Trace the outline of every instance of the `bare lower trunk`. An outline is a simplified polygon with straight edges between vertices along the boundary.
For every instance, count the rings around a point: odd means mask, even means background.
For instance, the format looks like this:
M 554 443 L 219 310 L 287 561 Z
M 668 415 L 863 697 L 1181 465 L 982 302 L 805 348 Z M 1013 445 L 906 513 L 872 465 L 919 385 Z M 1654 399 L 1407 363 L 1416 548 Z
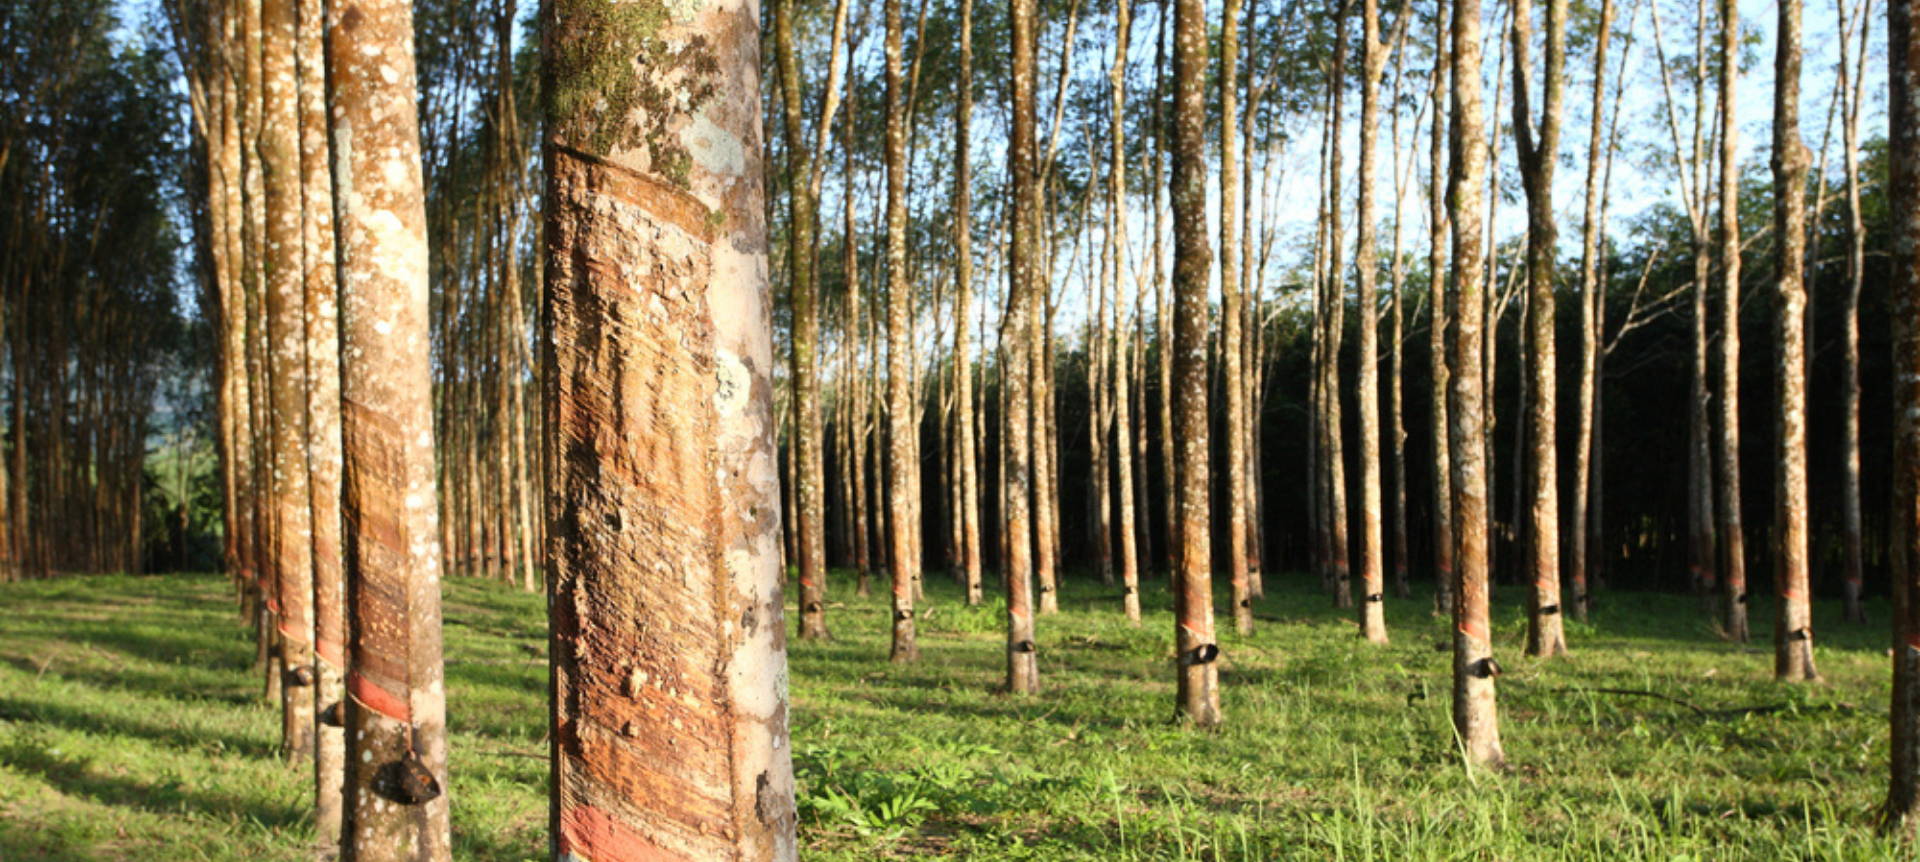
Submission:
M 1002 371 L 1004 457 L 1002 471 L 1007 601 L 1007 690 L 1016 695 L 1035 694 L 1039 688 L 1032 577 L 1035 530 L 1032 522 L 1031 415 L 1029 354 L 1033 292 L 1040 282 L 1039 269 L 1041 191 L 1036 173 L 1035 82 L 1036 0 L 1013 0 L 1011 8 L 1012 115 L 1007 157 L 1014 193 L 1010 230 L 1008 318 L 1001 341 L 1005 352 Z
M 1883 812 L 1883 827 L 1911 841 L 1920 829 L 1920 18 L 1914 15 L 1912 0 L 1888 0 L 1889 129 L 1888 134 L 1888 199 L 1892 210 L 1890 226 L 1901 248 L 1892 261 L 1891 291 L 1893 356 L 1892 368 L 1893 466 L 1890 515 L 1892 580 L 1894 606 L 1889 781 Z
M 1453 505 L 1451 481 L 1448 396 L 1450 381 L 1446 349 L 1446 333 L 1449 322 L 1448 250 L 1449 238 L 1445 186 L 1447 128 L 1445 107 L 1448 75 L 1446 22 L 1438 22 L 1442 32 L 1436 35 L 1436 68 L 1430 83 L 1434 114 L 1431 129 L 1429 176 L 1429 335 L 1428 345 L 1431 374 L 1429 393 L 1431 410 L 1429 426 L 1433 449 L 1431 511 L 1436 614 L 1453 613 Z
M 1720 250 L 1721 278 L 1720 396 L 1719 497 L 1717 504 L 1720 538 L 1723 544 L 1724 580 L 1727 597 L 1724 625 L 1728 636 L 1739 642 L 1748 638 L 1747 600 L 1740 463 L 1739 390 L 1740 335 L 1739 326 L 1740 242 L 1738 211 L 1737 125 L 1735 121 L 1735 86 L 1738 64 L 1727 63 L 1721 68 L 1720 171 Z M 1734 0 L 1721 0 L 1723 57 L 1738 55 L 1738 15 Z
M 1847 289 L 1843 327 L 1843 390 L 1844 394 L 1842 444 L 1845 560 L 1844 577 L 1846 620 L 1863 623 L 1867 620 L 1862 602 L 1863 558 L 1860 438 L 1860 380 L 1859 315 L 1865 251 L 1865 233 L 1862 215 L 1858 155 L 1858 128 L 1870 19 L 1865 15 L 1854 25 L 1860 28 L 1860 69 L 1851 68 L 1846 40 L 1848 4 L 1843 0 L 1839 4 L 1842 37 L 1839 65 L 1839 88 L 1844 98 L 1843 132 L 1847 229 Z
M 780 527 L 771 394 L 772 348 L 762 188 L 757 16 L 748 4 L 712 4 L 670 23 L 605 17 L 596 0 L 555 0 L 546 6 L 547 192 L 545 415 L 549 469 L 553 784 L 550 814 L 556 854 L 565 858 L 794 859 L 793 786 L 787 739 Z M 639 60 L 616 68 L 669 95 L 665 118 L 631 101 L 623 81 L 590 75 L 594 64 L 638 52 Z M 704 124 L 703 137 L 651 136 L 651 122 Z M 690 65 L 667 45 L 698 52 Z
M 1453 237 L 1455 334 L 1451 348 L 1450 434 L 1457 576 L 1453 642 L 1453 722 L 1462 750 L 1470 763 L 1497 767 L 1503 760 L 1498 729 L 1495 682 L 1499 669 L 1493 658 L 1487 592 L 1488 499 L 1483 476 L 1488 466 L 1483 449 L 1481 347 L 1483 268 L 1483 233 L 1478 229 L 1486 159 L 1481 98 L 1481 9 L 1478 0 L 1454 0 L 1451 25 L 1452 87 L 1451 173 L 1449 191 Z
M 272 467 L 271 476 L 272 547 L 279 603 L 276 618 L 282 681 L 282 751 L 291 760 L 311 759 L 314 744 L 313 587 L 311 560 L 311 507 L 307 471 L 307 404 L 301 172 L 297 67 L 295 61 L 297 10 L 295 0 L 265 0 L 262 13 L 265 47 L 263 58 L 265 113 L 260 147 L 266 188 L 266 310 L 268 314 Z
M 1774 226 L 1776 238 L 1776 373 L 1779 390 L 1775 461 L 1775 536 L 1778 565 L 1775 578 L 1779 594 L 1775 630 L 1775 678 L 1790 681 L 1817 680 L 1811 624 L 1807 496 L 1805 323 L 1806 319 L 1806 178 L 1809 158 L 1798 127 L 1801 56 L 1801 0 L 1780 0 L 1777 31 L 1772 162 L 1775 185 Z
M 1361 635 L 1373 643 L 1388 642 L 1384 611 L 1384 574 L 1383 507 L 1380 464 L 1380 429 L 1378 384 L 1377 309 L 1378 278 L 1375 198 L 1377 179 L 1375 138 L 1379 126 L 1380 76 L 1384 71 L 1390 46 L 1381 43 L 1378 0 L 1363 2 L 1362 109 L 1356 215 L 1358 231 L 1355 260 L 1358 277 L 1358 305 L 1356 393 L 1361 479 L 1359 584 L 1361 588 L 1359 618 Z M 1338 273 L 1332 283 L 1342 284 Z
M 1208 286 L 1211 257 L 1206 230 L 1205 88 L 1207 47 L 1205 7 L 1201 0 L 1175 0 L 1174 41 L 1174 137 L 1171 195 L 1174 210 L 1177 384 L 1175 445 L 1179 453 L 1178 507 L 1180 518 L 1178 565 L 1176 573 L 1176 624 L 1177 704 L 1181 717 L 1201 728 L 1221 724 L 1218 666 L 1219 649 L 1214 640 L 1210 558 L 1207 375 Z
M 1240 235 L 1241 191 L 1237 108 L 1240 0 L 1223 0 L 1220 53 L 1221 146 L 1219 223 L 1220 227 L 1221 346 L 1226 418 L 1226 480 L 1228 572 L 1236 631 L 1245 636 L 1253 632 L 1252 604 L 1247 575 L 1247 456 L 1243 429 L 1246 413 L 1243 359 L 1241 348 L 1243 317 L 1240 271 L 1242 252 Z
M 345 582 L 342 562 L 340 380 L 335 232 L 326 114 L 324 21 L 322 0 L 300 0 L 298 37 L 305 280 L 304 284 L 308 441 L 307 463 L 310 500 L 315 694 L 315 834 L 321 853 L 338 849 L 341 836 L 346 741 L 343 728 L 346 660 Z
M 436 500 L 429 335 L 427 242 L 416 105 L 411 6 L 398 0 L 334 0 L 329 9 L 328 79 L 339 254 L 344 515 L 348 533 L 349 626 L 346 805 L 342 852 L 349 860 L 445 860 L 450 859 L 444 689 L 441 658 L 440 555 L 432 500 Z
M 1529 384 L 1527 446 L 1531 471 L 1527 484 L 1531 500 L 1528 525 L 1528 577 L 1531 585 L 1527 653 L 1533 656 L 1556 656 L 1566 651 L 1560 592 L 1559 525 L 1556 396 L 1557 389 L 1555 282 L 1557 230 L 1553 202 L 1553 182 L 1563 108 L 1567 0 L 1547 0 L 1541 117 L 1535 128 L 1530 105 L 1531 0 L 1515 0 L 1512 41 L 1514 48 L 1514 129 L 1528 203 L 1527 247 Z M 1516 491 L 1522 482 L 1516 475 Z

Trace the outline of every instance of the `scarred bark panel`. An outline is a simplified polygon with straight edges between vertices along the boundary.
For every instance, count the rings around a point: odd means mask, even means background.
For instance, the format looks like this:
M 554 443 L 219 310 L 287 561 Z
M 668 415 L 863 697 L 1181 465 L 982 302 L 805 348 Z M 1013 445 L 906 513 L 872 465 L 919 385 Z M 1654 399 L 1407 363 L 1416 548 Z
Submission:
M 571 0 L 547 5 L 548 46 L 568 59 L 549 68 L 545 317 L 552 329 L 542 341 L 547 450 L 554 778 L 550 814 L 557 855 L 576 859 L 787 859 L 795 854 L 791 767 L 787 755 L 778 470 L 773 445 L 770 320 L 761 186 L 757 12 L 751 4 L 715 3 L 700 8 Z

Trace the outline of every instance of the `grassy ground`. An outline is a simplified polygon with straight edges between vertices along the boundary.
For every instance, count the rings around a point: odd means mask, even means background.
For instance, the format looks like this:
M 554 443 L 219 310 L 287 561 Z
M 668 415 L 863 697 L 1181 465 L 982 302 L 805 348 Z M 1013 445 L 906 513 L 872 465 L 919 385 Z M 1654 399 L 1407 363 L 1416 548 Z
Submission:
M 1686 597 L 1607 593 L 1592 625 L 1571 625 L 1572 656 L 1546 663 L 1523 659 L 1519 589 L 1495 596 L 1507 770 L 1499 775 L 1463 769 L 1449 727 L 1445 626 L 1429 617 L 1426 598 L 1387 603 L 1394 644 L 1370 647 L 1305 579 L 1293 577 L 1269 594 L 1255 637 L 1223 636 L 1226 729 L 1206 734 L 1171 723 L 1171 623 L 1161 582 L 1150 582 L 1147 627 L 1126 626 L 1113 590 L 1082 582 L 1066 589 L 1062 615 L 1041 619 L 1043 695 L 1023 700 L 994 693 L 1003 661 L 999 608 L 966 609 L 946 582 L 930 582 L 919 665 L 887 664 L 885 608 L 836 585 L 831 643 L 791 643 L 794 757 L 801 788 L 801 839 L 808 858 L 858 860 L 943 854 L 986 859 L 1903 859 L 1903 849 L 1874 836 L 1873 811 L 1884 786 L 1888 684 L 1884 606 L 1869 627 L 1844 626 L 1835 605 L 1816 608 L 1824 684 L 1795 689 L 1772 683 L 1770 648 L 1721 643 Z M 288 860 L 305 858 L 307 779 L 275 759 L 275 714 L 258 700 L 249 644 L 218 577 L 96 577 L 0 586 L 0 860 Z M 522 861 L 544 856 L 544 622 L 540 599 L 493 584 L 453 581 L 446 596 L 456 858 Z M 1755 606 L 1756 631 L 1770 631 L 1771 606 Z M 1686 701 L 1596 691 L 1603 688 L 1646 690 Z

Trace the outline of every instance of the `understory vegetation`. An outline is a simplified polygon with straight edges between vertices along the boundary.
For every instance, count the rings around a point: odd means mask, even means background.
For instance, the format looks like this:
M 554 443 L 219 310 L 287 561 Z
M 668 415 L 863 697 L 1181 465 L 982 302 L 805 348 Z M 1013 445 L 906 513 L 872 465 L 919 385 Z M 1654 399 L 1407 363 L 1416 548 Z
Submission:
M 1496 590 L 1495 617 L 1507 769 L 1499 774 L 1464 768 L 1449 722 L 1447 622 L 1430 615 L 1431 595 L 1387 600 L 1393 644 L 1371 646 L 1306 576 L 1271 576 L 1254 636 L 1222 635 L 1226 727 L 1201 733 L 1173 724 L 1169 601 L 1163 578 L 1146 582 L 1147 625 L 1134 629 L 1121 616 L 1118 589 L 1079 579 L 1065 584 L 1061 614 L 1040 618 L 1042 696 L 1003 696 L 1004 618 L 998 599 L 967 609 L 950 581 L 929 572 L 919 664 L 888 664 L 885 590 L 857 599 L 850 572 L 833 573 L 833 641 L 790 641 L 793 755 L 800 786 L 799 831 L 805 859 L 859 860 L 947 855 L 982 859 L 1898 859 L 1902 847 L 1875 834 L 1887 760 L 1887 606 L 1871 603 L 1869 625 L 1843 624 L 1837 602 L 1815 606 L 1824 684 L 1796 687 L 1773 682 L 1771 645 L 1722 642 L 1690 601 L 1670 594 L 1602 592 L 1589 625 L 1568 621 L 1571 656 L 1540 662 L 1521 656 L 1526 628 L 1520 587 Z M 309 772 L 278 759 L 278 706 L 261 701 L 251 639 L 236 615 L 228 582 L 216 576 L 96 576 L 0 585 L 0 860 L 289 860 L 310 858 Z M 455 578 L 445 588 L 455 859 L 515 862 L 546 856 L 545 621 L 542 598 L 491 582 Z M 1770 620 L 1773 608 L 1760 599 L 1753 618 Z

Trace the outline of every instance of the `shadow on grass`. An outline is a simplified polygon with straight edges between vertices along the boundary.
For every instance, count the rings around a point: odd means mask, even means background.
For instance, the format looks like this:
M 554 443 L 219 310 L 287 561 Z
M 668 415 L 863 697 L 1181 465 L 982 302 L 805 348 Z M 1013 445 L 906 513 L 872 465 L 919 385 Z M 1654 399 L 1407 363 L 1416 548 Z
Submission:
M 56 756 L 44 748 L 23 740 L 0 746 L 0 756 L 15 770 L 39 775 L 48 785 L 68 795 L 88 798 L 107 805 L 139 809 L 161 814 L 176 814 L 187 811 L 227 816 L 251 820 L 271 829 L 296 829 L 306 821 L 306 813 L 291 806 L 246 798 L 232 794 L 207 792 L 185 788 L 173 783 L 158 784 L 99 774 L 92 767 L 95 759 L 67 759 Z
M 0 697 L 0 720 L 43 724 L 87 734 L 137 737 L 182 750 L 199 751 L 213 745 L 225 752 L 253 758 L 278 757 L 275 747 L 265 741 L 236 734 L 168 726 L 130 718 L 101 714 L 68 706 L 14 697 Z

